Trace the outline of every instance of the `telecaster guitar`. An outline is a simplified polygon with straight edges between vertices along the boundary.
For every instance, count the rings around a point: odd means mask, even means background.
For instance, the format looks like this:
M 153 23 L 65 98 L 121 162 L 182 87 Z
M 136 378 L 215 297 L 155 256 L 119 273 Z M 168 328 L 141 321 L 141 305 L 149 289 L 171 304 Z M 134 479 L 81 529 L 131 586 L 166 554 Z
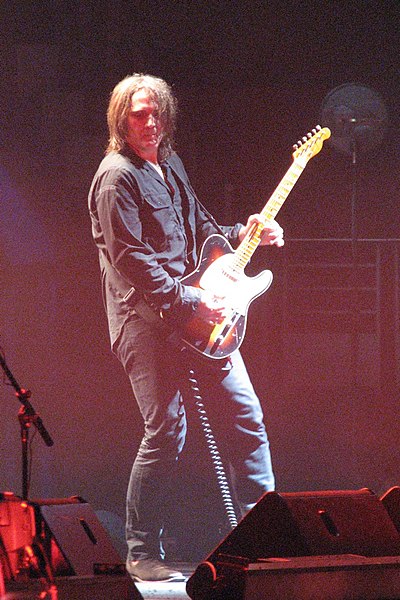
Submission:
M 253 277 L 247 276 L 244 271 L 254 252 L 260 243 L 263 225 L 257 223 L 247 234 L 235 251 L 226 239 L 219 234 L 211 235 L 204 243 L 196 269 L 181 280 L 185 285 L 198 287 L 210 291 L 215 295 L 224 297 L 229 314 L 221 323 L 212 324 L 194 316 L 179 333 L 183 344 L 212 359 L 225 359 L 241 345 L 245 334 L 248 309 L 252 301 L 266 291 L 271 285 L 273 276 L 271 271 L 266 270 Z M 330 137 L 331 133 L 329 129 L 318 126 L 294 146 L 293 162 L 280 183 L 260 213 L 264 222 L 273 220 L 300 176 L 309 160 L 321 151 L 324 141 Z

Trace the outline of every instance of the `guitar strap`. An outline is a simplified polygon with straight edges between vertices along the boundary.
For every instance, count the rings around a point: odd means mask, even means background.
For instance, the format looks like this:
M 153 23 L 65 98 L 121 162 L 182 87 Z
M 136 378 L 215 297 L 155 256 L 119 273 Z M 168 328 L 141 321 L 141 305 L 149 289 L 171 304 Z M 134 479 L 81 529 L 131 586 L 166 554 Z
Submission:
M 215 228 L 217 232 L 225 238 L 227 237 L 220 227 L 213 216 L 198 198 L 188 178 L 185 173 L 180 172 L 174 164 L 174 156 L 172 156 L 167 162 L 174 174 L 179 180 L 187 191 L 191 194 L 200 208 L 204 213 L 209 221 Z

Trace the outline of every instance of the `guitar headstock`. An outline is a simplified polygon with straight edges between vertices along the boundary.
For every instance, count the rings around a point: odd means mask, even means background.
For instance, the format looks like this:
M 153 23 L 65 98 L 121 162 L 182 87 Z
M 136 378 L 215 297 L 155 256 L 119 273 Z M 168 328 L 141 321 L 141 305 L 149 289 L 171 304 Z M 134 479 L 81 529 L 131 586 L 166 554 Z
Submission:
M 326 127 L 322 129 L 319 125 L 294 145 L 293 159 L 298 162 L 303 166 L 305 166 L 309 160 L 321 151 L 324 141 L 330 137 L 331 133 L 330 129 Z

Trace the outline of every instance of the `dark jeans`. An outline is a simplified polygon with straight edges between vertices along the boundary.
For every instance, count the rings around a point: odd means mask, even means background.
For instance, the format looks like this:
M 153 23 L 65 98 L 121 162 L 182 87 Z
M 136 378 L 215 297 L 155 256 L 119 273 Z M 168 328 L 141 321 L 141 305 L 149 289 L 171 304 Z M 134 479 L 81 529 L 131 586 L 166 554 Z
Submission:
M 236 497 L 241 506 L 248 506 L 256 502 L 264 492 L 274 490 L 274 478 L 268 441 L 259 400 L 255 393 L 239 351 L 234 352 L 229 361 L 206 359 L 190 351 L 182 351 L 166 341 L 163 335 L 154 327 L 135 315 L 127 323 L 120 337 L 114 345 L 114 351 L 128 374 L 144 423 L 144 434 L 131 473 L 127 495 L 127 517 L 126 530 L 129 553 L 128 558 L 132 560 L 149 556 L 157 558 L 163 555 L 160 539 L 178 458 L 184 446 L 187 427 L 183 399 L 188 391 L 188 380 L 189 368 L 195 372 L 210 421 L 218 426 L 214 431 L 218 445 L 221 438 L 228 441 L 227 454 L 223 457 L 229 462 L 234 474 Z M 223 435 L 218 437 L 218 428 Z

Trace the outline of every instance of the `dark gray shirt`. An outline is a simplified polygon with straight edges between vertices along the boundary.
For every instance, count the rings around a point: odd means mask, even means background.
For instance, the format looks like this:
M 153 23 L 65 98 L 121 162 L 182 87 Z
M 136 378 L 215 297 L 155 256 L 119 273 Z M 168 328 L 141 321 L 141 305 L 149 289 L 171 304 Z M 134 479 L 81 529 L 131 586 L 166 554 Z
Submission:
M 89 194 L 89 206 L 93 237 L 98 248 L 102 280 L 103 296 L 108 316 L 111 344 L 116 340 L 125 321 L 134 310 L 130 301 L 123 300 L 126 293 L 131 287 L 144 296 L 155 308 L 161 310 L 172 321 L 178 322 L 189 318 L 199 303 L 201 293 L 199 289 L 182 284 L 180 279 L 192 270 L 197 261 L 201 245 L 208 236 L 217 231 L 197 202 L 182 162 L 177 154 L 173 154 L 162 166 L 165 174 L 165 180 L 152 165 L 129 151 L 121 153 L 110 152 L 102 161 L 94 177 Z M 241 224 L 231 227 L 222 225 L 223 232 L 234 246 L 238 243 L 238 234 Z

